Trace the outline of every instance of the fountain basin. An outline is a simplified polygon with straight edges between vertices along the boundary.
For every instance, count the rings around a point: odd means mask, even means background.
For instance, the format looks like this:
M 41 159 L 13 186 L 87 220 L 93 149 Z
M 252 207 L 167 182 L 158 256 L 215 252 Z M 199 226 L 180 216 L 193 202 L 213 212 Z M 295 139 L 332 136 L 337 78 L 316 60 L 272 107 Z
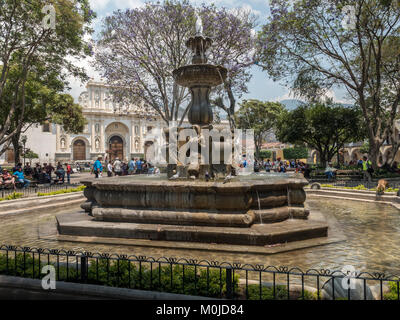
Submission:
M 217 66 L 209 64 L 194 64 L 181 67 L 173 71 L 173 76 L 177 84 L 184 87 L 202 86 L 213 87 L 217 86 L 223 83 L 227 76 L 227 69 L 221 66 Z
M 124 238 L 175 241 L 253 245 L 259 246 L 327 236 L 327 225 L 306 220 L 310 212 L 303 207 L 306 196 L 303 188 L 308 182 L 303 178 L 283 176 L 267 179 L 259 174 L 235 178 L 232 182 L 215 181 L 211 182 L 179 180 L 173 181 L 158 177 L 145 178 L 140 176 L 117 177 L 105 179 L 89 179 L 81 182 L 87 186 L 84 193 L 88 201 L 81 207 L 91 214 L 84 225 L 77 221 L 59 221 L 58 228 L 60 234 L 67 235 Z

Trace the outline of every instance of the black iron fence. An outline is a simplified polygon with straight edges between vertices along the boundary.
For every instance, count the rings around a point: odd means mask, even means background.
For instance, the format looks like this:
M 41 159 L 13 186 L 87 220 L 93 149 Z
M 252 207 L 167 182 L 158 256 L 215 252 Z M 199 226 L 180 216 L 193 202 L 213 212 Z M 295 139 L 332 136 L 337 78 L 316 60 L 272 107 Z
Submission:
M 381 299 L 400 300 L 399 276 L 389 276 L 382 273 L 376 273 L 322 270 L 312 269 L 304 272 L 298 268 L 279 267 L 212 261 L 170 258 L 161 258 L 157 259 L 145 256 L 106 254 L 10 246 L 2 245 L 0 249 L 0 274 L 39 279 L 43 277 L 42 268 L 49 265 L 54 267 L 55 281 L 62 281 L 94 284 L 117 287 L 167 292 L 219 298 L 261 300 L 275 299 L 280 300 L 302 299 L 306 300 L 333 299 L 351 300 L 358 299 Z
M 21 195 L 24 197 L 37 195 L 39 193 L 50 193 L 56 191 L 77 188 L 83 185 L 79 183 L 69 184 L 65 183 L 63 184 L 42 184 L 38 185 L 30 186 L 26 188 L 12 188 L 6 187 L 0 188 L 0 199 L 5 198 L 12 195 L 15 193 L 23 194 Z

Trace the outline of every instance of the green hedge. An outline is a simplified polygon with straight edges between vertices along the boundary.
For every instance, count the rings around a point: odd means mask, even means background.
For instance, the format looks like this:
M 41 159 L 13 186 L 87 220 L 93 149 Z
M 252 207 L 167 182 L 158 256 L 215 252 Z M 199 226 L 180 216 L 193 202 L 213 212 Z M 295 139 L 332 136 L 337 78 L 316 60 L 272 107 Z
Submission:
M 272 152 L 269 150 L 261 150 L 259 153 L 260 158 L 263 159 L 271 159 L 272 157 Z
M 287 148 L 283 149 L 283 154 L 285 159 L 289 160 L 293 159 L 307 159 L 308 157 L 308 151 L 306 147 L 295 147 L 293 148 Z

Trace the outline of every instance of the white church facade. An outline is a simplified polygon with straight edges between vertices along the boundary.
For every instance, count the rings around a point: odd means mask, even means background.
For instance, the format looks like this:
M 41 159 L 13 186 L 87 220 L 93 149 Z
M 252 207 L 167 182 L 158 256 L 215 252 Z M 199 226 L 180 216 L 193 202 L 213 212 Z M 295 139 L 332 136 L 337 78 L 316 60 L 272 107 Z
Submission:
M 26 148 L 39 155 L 39 159 L 32 159 L 32 162 L 48 163 L 65 162 L 87 162 L 96 159 L 99 155 L 106 159 L 113 159 L 117 157 L 124 160 L 135 158 L 144 158 L 146 147 L 153 142 L 146 140 L 146 136 L 153 128 L 166 126 L 165 121 L 150 108 L 143 105 L 121 105 L 113 101 L 109 86 L 101 82 L 89 81 L 84 92 L 79 95 L 78 103 L 83 107 L 83 114 L 88 121 L 83 132 L 79 134 L 71 134 L 64 131 L 62 126 L 50 123 L 42 125 L 34 125 L 27 129 L 23 134 L 27 136 Z M 0 157 L 0 163 L 13 163 L 13 150 L 11 149 Z

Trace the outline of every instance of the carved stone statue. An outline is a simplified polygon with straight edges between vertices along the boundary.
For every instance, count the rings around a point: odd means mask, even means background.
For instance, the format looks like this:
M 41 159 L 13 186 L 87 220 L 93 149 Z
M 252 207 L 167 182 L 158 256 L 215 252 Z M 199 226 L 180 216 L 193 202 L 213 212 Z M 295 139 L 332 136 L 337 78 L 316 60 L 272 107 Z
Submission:
M 202 20 L 198 13 L 196 11 L 196 14 L 197 18 L 195 28 L 196 26 L 196 35 L 202 35 L 203 33 L 203 25 Z

